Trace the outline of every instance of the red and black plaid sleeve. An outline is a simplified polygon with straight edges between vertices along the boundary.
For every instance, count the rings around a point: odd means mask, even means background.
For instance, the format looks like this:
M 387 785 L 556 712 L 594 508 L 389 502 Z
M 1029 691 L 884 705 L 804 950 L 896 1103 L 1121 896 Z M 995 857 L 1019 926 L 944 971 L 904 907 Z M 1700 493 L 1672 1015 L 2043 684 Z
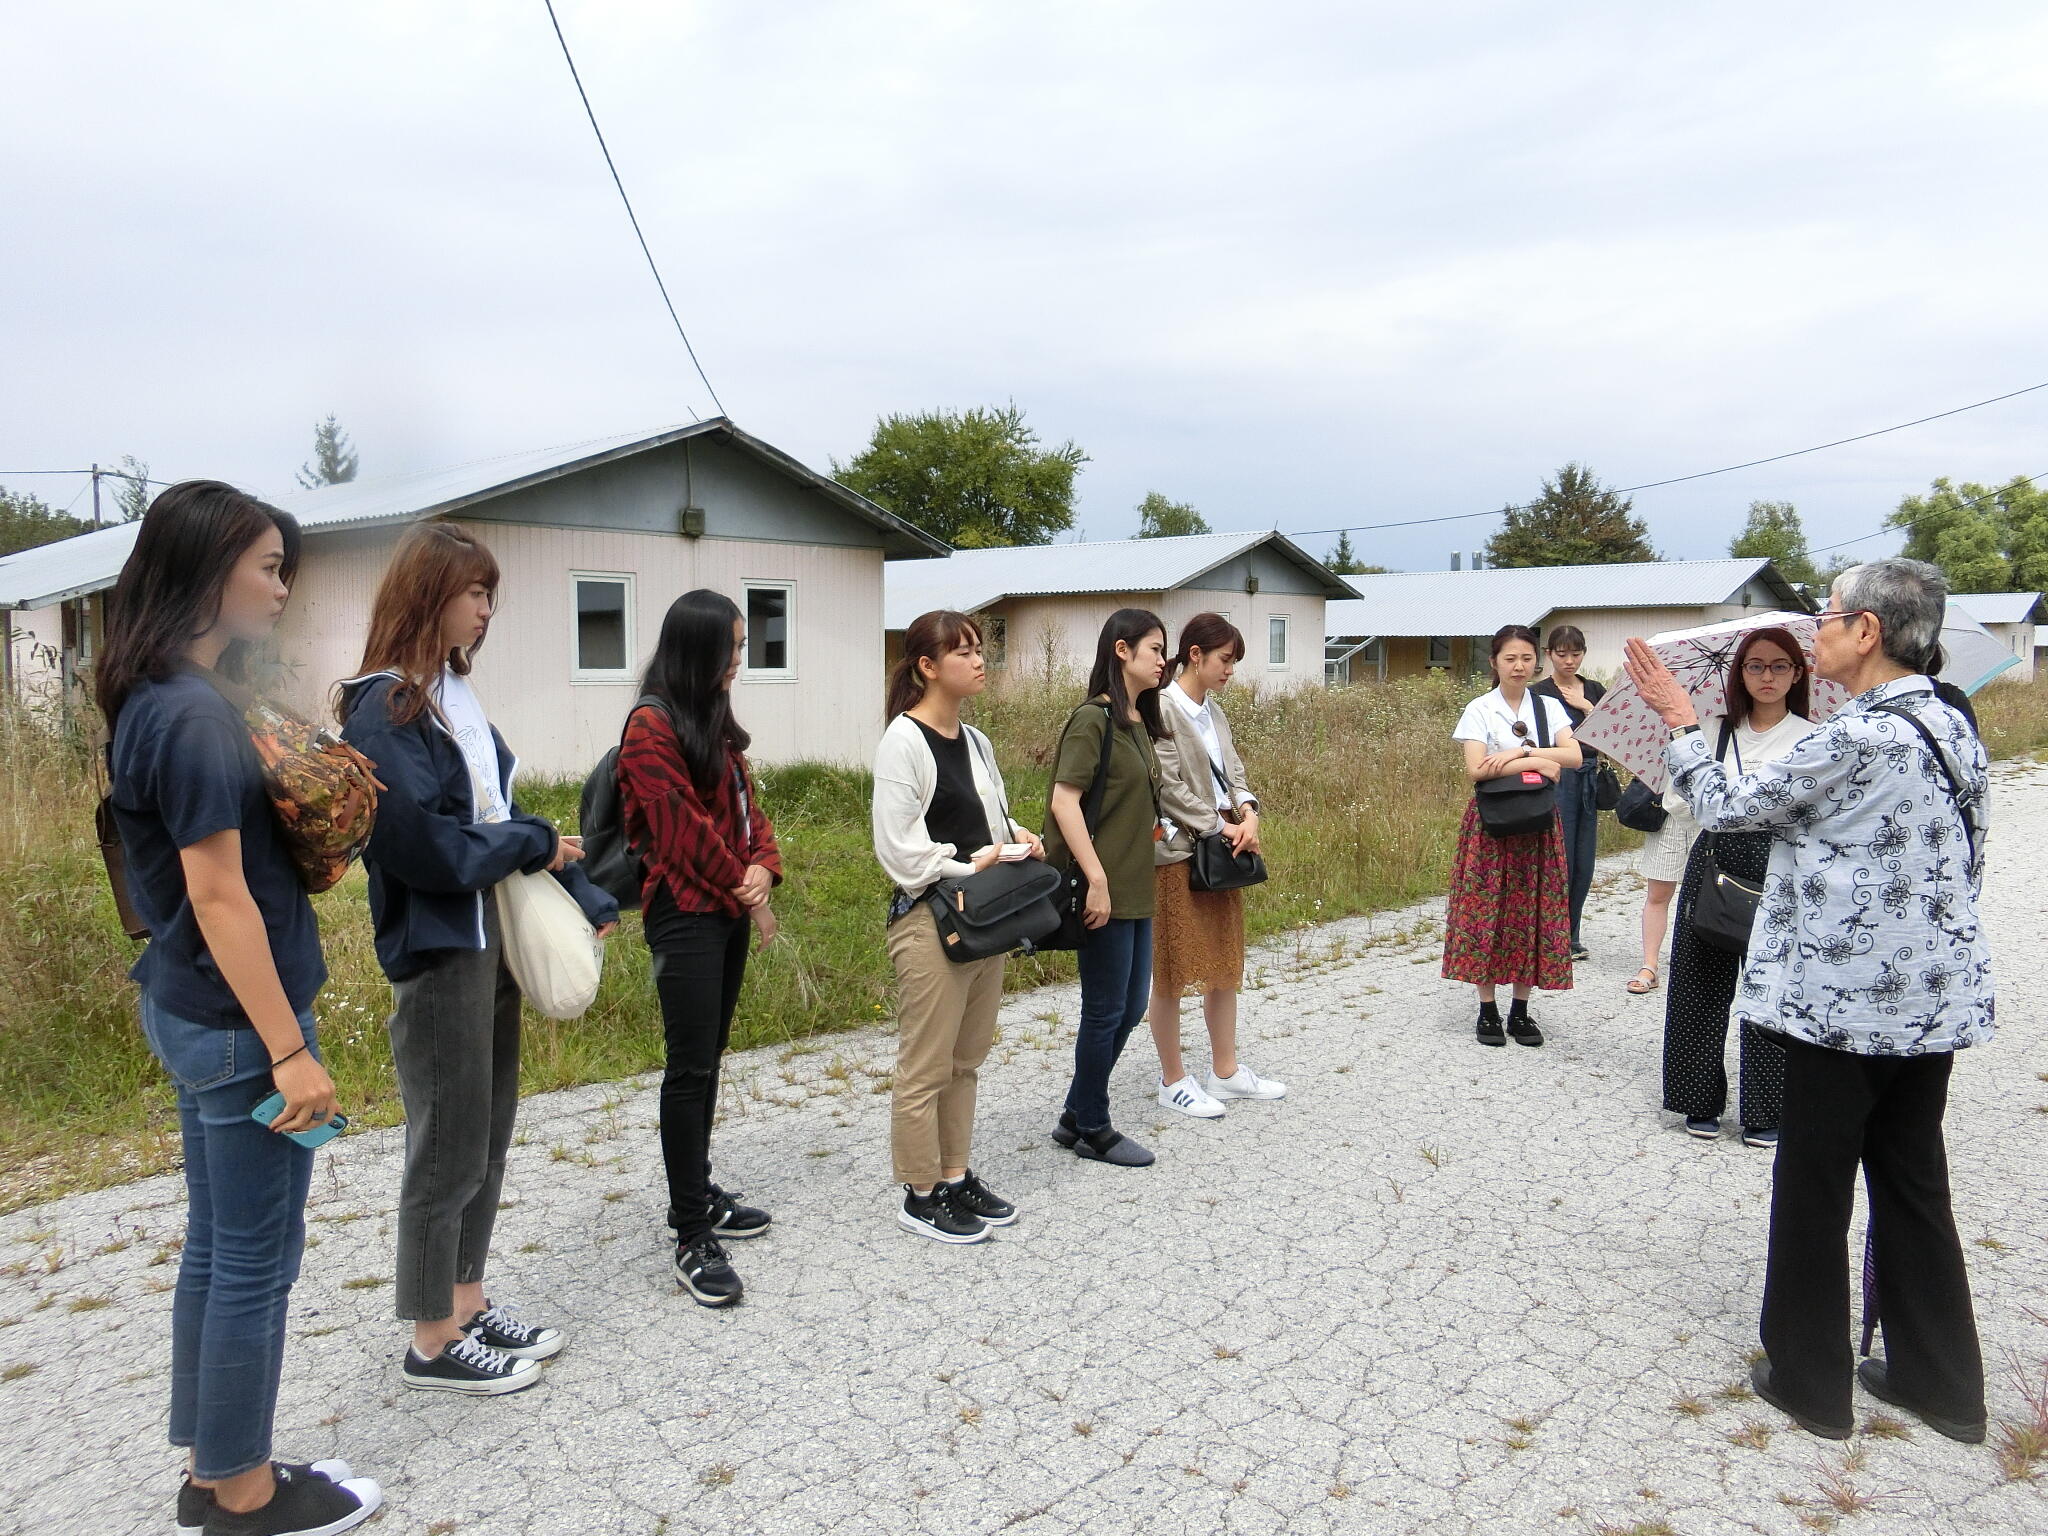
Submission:
M 628 838 L 643 851 L 649 879 L 645 895 L 651 895 L 657 881 L 666 881 L 679 911 L 720 911 L 737 916 L 743 911 L 731 891 L 744 881 L 746 866 L 734 852 L 732 834 L 717 824 L 717 805 L 707 805 L 694 784 L 671 726 L 656 710 L 644 707 L 631 715 L 618 757 L 619 775 Z

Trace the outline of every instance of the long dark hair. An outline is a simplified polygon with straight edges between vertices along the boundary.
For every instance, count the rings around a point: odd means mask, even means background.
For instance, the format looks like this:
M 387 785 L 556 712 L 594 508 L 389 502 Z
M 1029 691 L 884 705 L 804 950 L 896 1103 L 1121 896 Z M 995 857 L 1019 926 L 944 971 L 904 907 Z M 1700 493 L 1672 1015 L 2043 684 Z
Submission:
M 924 695 L 927 686 L 918 668 L 919 660 L 937 660 L 959 648 L 963 643 L 983 641 L 980 628 L 970 616 L 954 610 L 937 610 L 920 615 L 906 628 L 903 653 L 890 671 L 886 689 L 885 722 L 892 720 L 918 703 Z
M 1536 631 L 1527 625 L 1511 624 L 1502 627 L 1493 635 L 1489 655 L 1489 670 L 1497 687 L 1501 683 L 1494 660 L 1508 643 L 1515 641 L 1526 641 L 1540 656 L 1541 648 Z
M 1242 662 L 1246 654 L 1246 642 L 1241 632 L 1223 615 L 1205 611 L 1193 617 L 1184 624 L 1179 636 L 1178 649 L 1168 663 L 1164 682 L 1171 682 L 1192 663 L 1192 650 L 1199 649 L 1207 655 L 1226 649 L 1234 650 L 1235 660 Z
M 1119 641 L 1133 648 L 1149 633 L 1159 631 L 1163 641 L 1167 631 L 1162 619 L 1148 610 L 1126 607 L 1113 613 L 1102 628 L 1088 686 L 1089 698 L 1108 697 L 1117 725 L 1127 721 L 1134 709 L 1155 741 L 1166 734 L 1159 710 L 1158 687 L 1146 689 L 1133 702 L 1125 685 L 1123 660 L 1115 652 Z
M 728 752 L 745 753 L 752 739 L 736 720 L 725 678 L 734 654 L 733 625 L 743 617 L 731 599 L 712 589 L 695 589 L 677 598 L 666 612 L 656 646 L 641 681 L 640 693 L 657 697 L 669 708 L 685 762 L 701 795 L 711 793 L 725 769 Z
M 178 667 L 192 641 L 217 623 L 225 585 L 233 569 L 252 544 L 275 528 L 283 538 L 284 556 L 278 576 L 288 588 L 295 578 L 300 552 L 299 525 L 293 517 L 225 483 L 211 480 L 192 480 L 173 485 L 156 497 L 142 518 L 134 548 L 122 568 L 110 599 L 105 650 L 94 674 L 95 697 L 110 728 L 132 690 L 144 680 L 163 681 Z M 215 666 L 222 675 L 239 680 L 243 675 L 247 646 L 233 641 Z
M 401 680 L 392 693 L 389 713 L 394 724 L 407 725 L 421 716 L 445 668 L 465 677 L 489 630 L 467 649 L 442 645 L 442 614 L 448 603 L 476 584 L 491 592 L 494 619 L 500 574 L 495 557 L 477 536 L 449 522 L 429 521 L 413 524 L 399 540 L 373 598 L 369 630 L 357 676 L 383 671 L 396 672 Z M 339 686 L 333 700 L 336 717 L 346 723 L 348 708 Z
M 1792 634 L 1782 627 L 1773 626 L 1754 631 L 1744 637 L 1730 662 L 1725 687 L 1727 718 L 1735 725 L 1746 724 L 1754 705 L 1744 678 L 1743 667 L 1750 651 L 1759 642 L 1768 641 L 1780 647 L 1797 670 L 1797 677 L 1786 696 L 1788 711 L 1803 718 L 1809 718 L 1809 669 L 1802 648 Z

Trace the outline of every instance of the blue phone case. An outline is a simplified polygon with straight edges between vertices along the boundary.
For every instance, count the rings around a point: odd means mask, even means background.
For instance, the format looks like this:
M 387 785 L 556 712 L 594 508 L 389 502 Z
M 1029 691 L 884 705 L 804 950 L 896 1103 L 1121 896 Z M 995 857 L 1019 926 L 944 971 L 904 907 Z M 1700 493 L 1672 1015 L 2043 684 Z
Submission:
M 317 1148 L 338 1136 L 349 1127 L 346 1117 L 336 1114 L 325 1124 L 308 1130 L 282 1133 L 290 1139 L 307 1148 Z M 273 1092 L 252 1109 L 251 1119 L 267 1128 L 285 1107 L 285 1101 L 281 1092 Z

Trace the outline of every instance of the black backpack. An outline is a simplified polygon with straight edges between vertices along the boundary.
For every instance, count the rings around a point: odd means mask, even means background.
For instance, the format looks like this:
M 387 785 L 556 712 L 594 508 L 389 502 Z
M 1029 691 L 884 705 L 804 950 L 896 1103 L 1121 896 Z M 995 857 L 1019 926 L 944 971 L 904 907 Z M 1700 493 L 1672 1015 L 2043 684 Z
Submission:
M 592 882 L 616 900 L 621 910 L 639 910 L 646 876 L 643 857 L 625 836 L 622 799 L 618 783 L 618 746 L 605 753 L 585 781 L 581 796 L 579 819 L 584 851 L 583 869 Z M 645 694 L 636 700 L 633 709 L 652 706 L 674 723 L 665 701 Z

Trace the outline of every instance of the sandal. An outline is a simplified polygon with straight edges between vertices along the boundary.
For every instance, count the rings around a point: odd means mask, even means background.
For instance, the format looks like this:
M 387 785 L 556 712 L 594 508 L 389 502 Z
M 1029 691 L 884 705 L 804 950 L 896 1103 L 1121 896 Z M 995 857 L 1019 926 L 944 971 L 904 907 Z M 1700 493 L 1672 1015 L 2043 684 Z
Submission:
M 1625 985 L 1625 990 L 1632 995 L 1645 995 L 1655 990 L 1658 985 L 1658 973 L 1656 967 L 1647 965 L 1639 968 L 1635 975 Z M 1646 974 L 1649 978 L 1647 982 L 1642 979 Z

